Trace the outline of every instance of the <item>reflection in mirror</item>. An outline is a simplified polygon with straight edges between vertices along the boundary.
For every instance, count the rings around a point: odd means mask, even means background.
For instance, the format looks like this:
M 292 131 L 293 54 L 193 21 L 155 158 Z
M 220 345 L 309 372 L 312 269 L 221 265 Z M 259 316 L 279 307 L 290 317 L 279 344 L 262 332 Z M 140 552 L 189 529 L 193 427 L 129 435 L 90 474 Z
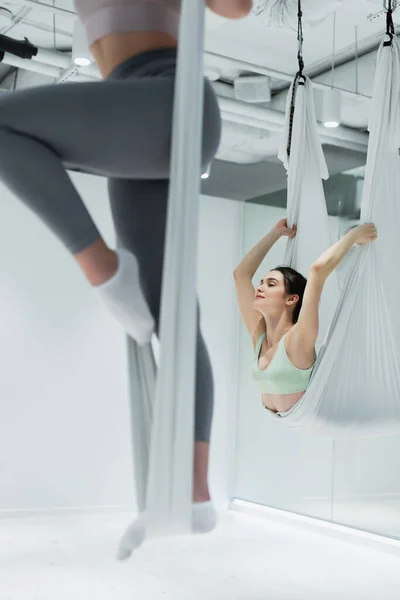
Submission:
M 240 341 L 239 409 L 237 424 L 237 433 L 235 497 L 267 506 L 331 521 L 394 537 L 400 537 L 400 480 L 396 475 L 400 470 L 400 437 L 366 439 L 336 440 L 307 437 L 285 427 L 275 415 L 263 409 L 265 402 L 254 379 L 256 343 L 265 330 L 255 315 L 247 314 L 247 328 L 243 318 Z M 363 165 L 332 175 L 324 184 L 332 244 L 359 223 L 365 167 Z M 286 217 L 286 189 L 281 189 L 250 200 L 245 204 L 243 240 L 243 259 L 280 220 Z M 254 293 L 260 292 L 260 301 L 265 303 L 264 285 L 278 286 L 274 281 L 264 282 L 273 275 L 272 269 L 283 263 L 285 244 L 284 238 L 275 242 L 265 257 L 259 256 L 261 263 L 251 279 Z M 338 268 L 339 280 L 343 282 L 352 264 L 353 254 L 351 249 Z M 260 351 L 259 368 L 266 368 L 274 355 L 265 343 Z M 251 317 L 256 324 L 255 335 L 249 335 Z

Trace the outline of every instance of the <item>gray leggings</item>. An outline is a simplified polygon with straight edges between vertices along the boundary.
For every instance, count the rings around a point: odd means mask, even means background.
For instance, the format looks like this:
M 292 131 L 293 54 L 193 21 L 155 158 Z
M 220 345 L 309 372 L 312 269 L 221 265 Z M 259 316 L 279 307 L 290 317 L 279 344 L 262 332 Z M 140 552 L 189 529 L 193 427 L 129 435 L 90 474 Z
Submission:
M 129 59 L 118 67 L 105 81 L 46 86 L 14 92 L 0 97 L 0 176 L 5 185 L 35 213 L 74 255 L 97 241 L 100 234 L 65 170 L 71 168 L 107 177 L 114 225 L 120 244 L 134 253 L 138 258 L 143 289 L 159 330 L 161 291 L 169 181 L 172 117 L 177 49 L 161 49 L 143 53 Z M 195 441 L 209 441 L 213 410 L 213 375 L 208 353 L 200 328 L 198 311 Z M 217 101 L 211 85 L 205 81 L 202 153 L 203 168 L 209 164 L 217 151 L 221 133 L 221 120 Z

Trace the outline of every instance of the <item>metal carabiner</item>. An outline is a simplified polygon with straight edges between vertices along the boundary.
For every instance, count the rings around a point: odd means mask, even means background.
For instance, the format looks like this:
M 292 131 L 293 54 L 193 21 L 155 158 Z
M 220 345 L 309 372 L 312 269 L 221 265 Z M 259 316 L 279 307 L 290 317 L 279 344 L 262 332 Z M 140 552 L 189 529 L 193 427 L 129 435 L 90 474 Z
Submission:
M 383 7 L 385 11 L 389 11 L 390 9 L 393 13 L 395 11 L 398 6 L 398 4 L 399 0 L 383 0 Z

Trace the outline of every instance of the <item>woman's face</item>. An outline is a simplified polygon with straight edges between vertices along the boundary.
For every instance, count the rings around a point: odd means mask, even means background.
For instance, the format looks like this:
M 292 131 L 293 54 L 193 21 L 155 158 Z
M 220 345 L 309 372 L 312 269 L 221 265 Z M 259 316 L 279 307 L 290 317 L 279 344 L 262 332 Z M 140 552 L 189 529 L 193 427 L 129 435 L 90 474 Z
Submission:
M 260 312 L 272 315 L 280 314 L 286 306 L 286 298 L 287 296 L 284 284 L 284 277 L 282 273 L 278 271 L 270 271 L 260 283 L 256 291 L 254 303 L 254 308 L 260 311 Z

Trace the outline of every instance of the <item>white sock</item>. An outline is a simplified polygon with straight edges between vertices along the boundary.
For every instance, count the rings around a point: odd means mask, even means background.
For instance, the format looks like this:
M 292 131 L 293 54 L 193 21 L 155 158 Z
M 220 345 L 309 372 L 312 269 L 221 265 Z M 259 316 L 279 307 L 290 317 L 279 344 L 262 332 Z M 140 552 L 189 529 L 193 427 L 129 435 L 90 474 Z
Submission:
M 95 288 L 99 293 L 105 304 L 111 313 L 119 322 L 127 333 L 140 345 L 144 345 L 150 342 L 155 323 L 143 293 L 140 282 L 138 262 L 135 256 L 130 252 L 124 249 L 118 249 L 116 252 L 118 256 L 118 268 L 116 273 L 107 281 Z
M 138 548 L 143 542 L 145 537 L 146 523 L 146 513 L 144 512 L 139 514 L 138 518 L 131 524 L 121 540 L 118 550 L 117 556 L 118 560 L 126 560 L 136 548 Z M 217 523 L 218 516 L 212 501 L 200 502 L 193 503 L 192 512 L 192 529 L 193 533 L 206 533 L 214 529 Z
M 130 525 L 120 541 L 117 553 L 117 559 L 121 561 L 129 558 L 132 552 L 142 544 L 145 538 L 146 520 L 146 513 L 140 513 L 136 520 Z
M 206 502 L 199 502 L 193 503 L 192 522 L 192 531 L 195 533 L 204 533 L 208 532 L 212 530 L 216 527 L 218 519 L 218 515 L 216 510 L 211 500 Z

